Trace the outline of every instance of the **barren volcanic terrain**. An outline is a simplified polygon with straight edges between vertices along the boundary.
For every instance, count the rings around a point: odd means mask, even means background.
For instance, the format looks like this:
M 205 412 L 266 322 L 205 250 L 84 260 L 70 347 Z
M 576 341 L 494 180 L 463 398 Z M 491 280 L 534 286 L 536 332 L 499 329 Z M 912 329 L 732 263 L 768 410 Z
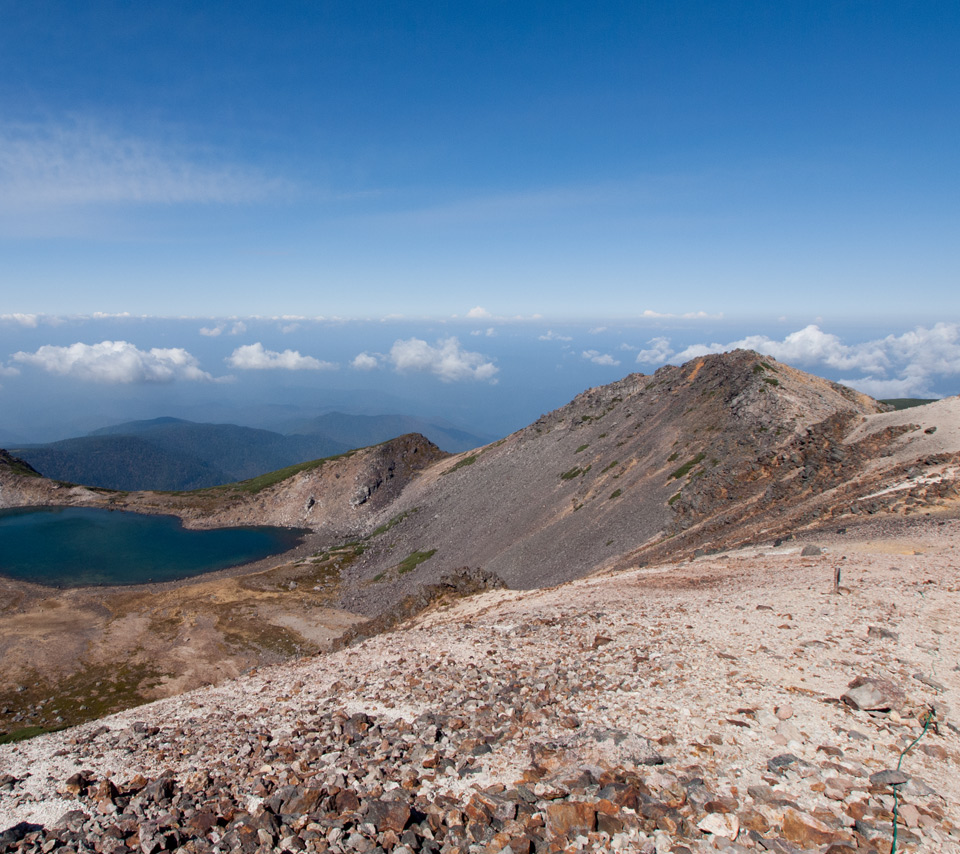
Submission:
M 891 851 L 897 812 L 897 850 L 956 851 L 957 668 L 960 397 L 896 413 L 862 395 L 751 352 L 736 350 L 590 390 L 521 431 L 480 449 L 450 457 L 416 434 L 233 485 L 187 493 L 119 493 L 48 481 L 13 458 L 0 457 L 0 506 L 75 504 L 175 513 L 192 526 L 264 523 L 306 527 L 312 532 L 296 552 L 262 563 L 167 585 L 61 591 L 2 581 L 0 725 L 17 736 L 91 719 L 157 697 L 161 702 L 9 747 L 0 752 L 0 829 L 14 823 L 7 844 L 31 851 L 93 844 L 95 850 L 541 851 L 828 850 Z
M 897 851 L 960 851 L 960 732 L 957 728 L 960 522 L 943 512 L 912 521 L 886 521 L 670 564 L 603 573 L 546 590 L 494 591 L 434 607 L 410 623 L 338 652 L 313 656 L 0 750 L 0 827 L 7 827 L 8 850 L 40 851 L 68 844 L 76 850 L 291 851 L 775 851 L 891 851 L 894 806 L 899 817 Z M 842 568 L 840 591 L 834 589 L 836 567 Z

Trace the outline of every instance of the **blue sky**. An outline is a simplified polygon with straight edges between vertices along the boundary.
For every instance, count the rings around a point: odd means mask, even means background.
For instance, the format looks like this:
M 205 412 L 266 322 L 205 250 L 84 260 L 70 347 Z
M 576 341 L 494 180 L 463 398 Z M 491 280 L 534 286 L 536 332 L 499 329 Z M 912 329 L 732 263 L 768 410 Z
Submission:
M 443 412 L 461 412 L 453 398 L 480 395 L 471 419 L 497 408 L 506 413 L 524 396 L 509 378 L 526 372 L 528 385 L 561 393 L 706 350 L 748 340 L 874 392 L 955 394 L 960 365 L 955 345 L 960 317 L 960 169 L 960 7 L 954 2 L 493 2 L 79 3 L 0 0 L 0 316 L 0 401 L 25 412 L 44 394 L 40 377 L 71 376 L 100 390 L 139 387 L 159 408 L 166 393 L 234 375 L 309 376 L 316 388 L 365 387 L 358 377 L 392 376 L 392 392 Z M 93 347 L 123 341 L 136 350 L 82 349 L 71 371 L 95 356 L 125 364 L 152 350 L 182 349 L 209 378 L 143 367 L 138 378 L 52 373 L 53 347 Z M 205 336 L 228 318 L 249 330 L 231 339 L 253 362 L 287 350 L 329 365 L 275 358 L 269 370 L 226 364 L 231 326 Z M 292 333 L 272 343 L 263 320 L 289 316 L 310 329 L 350 329 L 332 346 Z M 552 343 L 597 354 L 561 360 L 562 384 L 536 375 L 536 347 Z M 539 337 L 562 327 L 570 342 Z M 138 326 L 101 315 L 138 316 Z M 376 365 L 352 367 L 364 352 Z

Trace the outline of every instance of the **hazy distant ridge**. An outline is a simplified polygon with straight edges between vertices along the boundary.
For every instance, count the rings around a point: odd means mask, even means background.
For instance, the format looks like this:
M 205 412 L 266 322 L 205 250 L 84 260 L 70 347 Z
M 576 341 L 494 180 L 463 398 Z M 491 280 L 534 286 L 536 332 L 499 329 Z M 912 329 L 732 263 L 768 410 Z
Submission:
M 421 432 L 445 450 L 460 451 L 483 445 L 487 440 L 445 424 L 413 416 L 395 415 L 366 416 L 331 413 L 290 423 L 288 434 L 231 424 L 206 424 L 168 417 L 122 423 L 95 430 L 89 435 L 50 443 L 17 447 L 11 451 L 51 479 L 120 490 L 191 490 L 247 479 L 301 462 L 342 453 L 350 449 L 377 444 L 405 433 Z

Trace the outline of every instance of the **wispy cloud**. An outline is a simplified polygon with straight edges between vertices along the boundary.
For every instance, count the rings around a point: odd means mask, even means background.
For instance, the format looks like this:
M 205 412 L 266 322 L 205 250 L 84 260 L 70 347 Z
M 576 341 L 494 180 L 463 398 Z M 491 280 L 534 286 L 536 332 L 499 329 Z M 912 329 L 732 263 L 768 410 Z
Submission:
M 362 370 L 370 370 L 378 367 L 391 366 L 399 373 L 429 373 L 446 382 L 472 380 L 496 383 L 496 375 L 500 370 L 489 358 L 480 353 L 465 350 L 455 336 L 439 340 L 434 346 L 419 338 L 401 339 L 396 340 L 388 354 L 361 352 L 351 363 L 353 367 Z
M 338 367 L 336 363 L 319 360 L 313 357 L 301 355 L 298 351 L 288 349 L 281 352 L 266 350 L 261 342 L 236 348 L 226 361 L 231 367 L 241 370 L 334 370 Z
M 92 345 L 77 343 L 67 346 L 44 345 L 32 353 L 20 351 L 12 355 L 12 359 L 22 364 L 35 366 L 49 373 L 72 377 L 80 380 L 119 384 L 151 382 L 171 382 L 175 380 L 210 381 L 214 377 L 201 369 L 197 360 L 186 349 L 176 348 L 142 350 L 127 341 L 103 341 Z
M 41 315 L 33 314 L 11 313 L 13 314 L 4 314 L 0 315 L 0 320 L 17 324 L 24 327 L 35 328 L 39 325 Z
M 10 214 L 17 211 L 97 205 L 210 203 L 214 204 L 247 202 L 275 194 L 285 187 L 247 167 L 218 163 L 176 144 L 167 144 L 110 131 L 88 121 L 75 120 L 40 124 L 0 123 L 0 211 Z
M 960 376 L 960 323 L 939 323 L 930 328 L 918 327 L 900 335 L 892 335 L 855 344 L 846 344 L 836 334 L 825 332 L 817 325 L 809 325 L 778 340 L 765 335 L 753 335 L 725 343 L 699 343 L 674 351 L 667 337 L 658 337 L 648 342 L 651 346 L 637 354 L 637 363 L 661 364 L 669 360 L 681 363 L 697 356 L 741 348 L 755 350 L 789 364 L 852 374 L 840 381 L 875 396 L 935 396 L 930 390 L 936 377 Z
M 547 332 L 539 336 L 538 335 L 538 340 L 545 341 L 554 341 L 552 340 L 568 342 L 573 340 L 571 336 L 568 336 L 557 333 L 552 330 L 548 330 Z

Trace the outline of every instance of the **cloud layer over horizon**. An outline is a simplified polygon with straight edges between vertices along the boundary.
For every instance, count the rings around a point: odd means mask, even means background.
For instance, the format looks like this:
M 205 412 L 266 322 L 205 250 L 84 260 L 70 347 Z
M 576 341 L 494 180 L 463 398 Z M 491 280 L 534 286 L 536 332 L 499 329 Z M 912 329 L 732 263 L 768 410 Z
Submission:
M 635 359 L 638 364 L 660 365 L 671 359 L 681 363 L 698 356 L 738 349 L 751 349 L 792 365 L 816 370 L 826 368 L 836 371 L 861 371 L 865 376 L 841 378 L 840 382 L 878 398 L 938 396 L 930 390 L 934 376 L 960 376 L 960 324 L 943 322 L 929 328 L 920 326 L 899 335 L 891 335 L 855 344 L 845 344 L 837 334 L 824 332 L 818 325 L 811 324 L 778 340 L 762 334 L 748 336 L 727 343 L 693 344 L 675 352 L 668 337 L 658 336 L 648 341 L 649 348 L 640 351 Z

